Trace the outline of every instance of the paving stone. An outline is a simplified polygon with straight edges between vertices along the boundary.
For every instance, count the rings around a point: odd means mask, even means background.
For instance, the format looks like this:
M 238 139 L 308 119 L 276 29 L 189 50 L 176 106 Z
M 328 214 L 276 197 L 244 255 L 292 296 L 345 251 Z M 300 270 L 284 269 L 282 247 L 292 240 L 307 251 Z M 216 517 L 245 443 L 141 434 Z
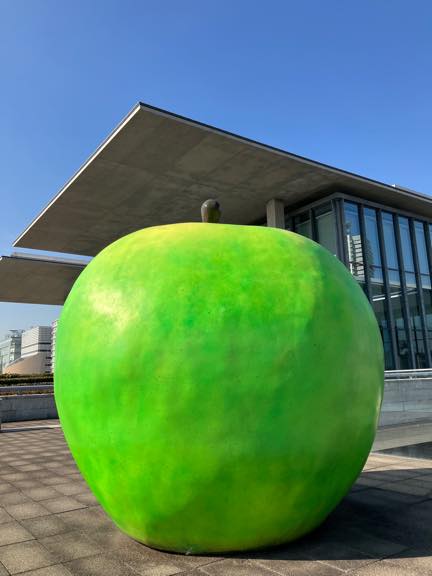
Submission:
M 113 523 L 103 511 L 100 507 L 92 507 L 90 508 L 83 508 L 81 509 L 58 514 L 56 516 L 73 529 L 84 531 L 94 531 L 106 527 L 112 527 Z M 120 532 L 116 528 L 116 532 Z
M 5 480 L 9 482 L 13 482 L 17 480 L 26 480 L 28 475 L 24 472 L 12 472 L 14 473 L 10 473 L 2 474 L 1 476 L 2 480 Z
M 334 541 L 330 541 L 327 539 L 322 542 L 319 542 L 307 548 L 307 554 L 311 559 L 320 561 L 324 563 L 344 571 L 357 569 L 362 566 L 376 561 L 376 557 L 350 547 L 345 543 Z
M 362 530 L 360 525 L 358 529 L 351 527 L 343 533 L 344 543 L 355 549 L 357 549 L 368 555 L 378 559 L 383 558 L 400 553 L 408 547 L 407 545 L 381 538 L 371 534 L 369 530 Z
M 27 571 L 21 575 L 24 576 L 71 576 L 71 573 L 64 565 L 58 564 L 56 565 L 52 565 L 44 568 L 40 568 L 35 570 Z M 0 575 L 1 576 L 1 572 Z
M 7 512 L 4 508 L 0 507 L 0 525 L 3 524 L 7 523 L 12 521 L 13 519 Z
M 3 494 L 8 492 L 12 492 L 16 491 L 16 489 L 11 483 L 4 481 L 0 481 L 0 494 Z
M 72 574 L 76 576 L 137 576 L 137 572 L 128 567 L 126 564 L 114 560 L 103 555 L 98 555 L 85 558 L 74 560 L 65 564 Z
M 39 501 L 56 498 L 60 496 L 59 492 L 53 487 L 49 486 L 42 485 L 39 487 L 33 487 L 23 490 L 24 494 L 34 501 Z
M 5 506 L 29 502 L 32 500 L 20 491 L 16 490 L 14 491 L 8 492 L 0 495 L 0 506 L 7 507 Z
M 35 541 L 29 541 L 0 547 L 0 561 L 11 574 L 28 571 L 47 566 L 56 563 L 51 554 L 41 545 Z
M 350 576 L 417 576 L 422 576 L 418 571 L 412 569 L 408 569 L 382 562 L 377 562 L 375 563 L 364 567 L 357 571 L 350 573 Z
M 16 488 L 24 492 L 25 492 L 29 489 L 39 488 L 44 486 L 44 485 L 32 478 L 28 478 L 30 479 L 15 481 L 14 484 L 15 488 Z
M 176 565 L 172 563 L 145 561 L 139 566 L 126 562 L 126 565 L 132 568 L 138 574 L 142 576 L 169 576 L 177 574 L 184 574 L 185 570 L 184 566 Z M 196 574 L 200 574 L 197 571 Z M 254 575 L 253 571 L 251 574 Z M 203 573 L 201 571 L 201 576 Z
M 37 538 L 41 538 L 58 534 L 70 531 L 72 529 L 55 515 L 48 515 L 50 516 L 45 516 L 22 520 L 20 523 Z
M 44 505 L 51 513 L 58 513 L 83 508 L 85 507 L 85 505 L 71 497 L 63 496 L 52 499 L 44 500 Z
M 21 542 L 34 539 L 34 536 L 16 521 L 12 521 L 5 524 L 0 524 L 0 546 L 2 546 L 14 543 Z
M 98 502 L 96 498 L 92 493 L 88 491 L 89 492 L 85 492 L 78 494 L 77 493 L 74 497 L 76 500 L 87 506 L 91 506 L 98 505 Z
M 299 560 L 277 560 L 271 561 L 271 567 L 258 560 L 252 560 L 254 561 L 225 559 L 200 567 L 199 571 L 205 574 L 219 576 L 269 576 L 276 573 L 283 575 L 295 576 L 299 575 L 326 576 L 341 576 L 343 572 L 330 566 L 318 562 Z
M 9 576 L 9 573 L 1 562 L 0 563 L 0 576 Z
M 60 493 L 64 495 L 71 496 L 88 491 L 89 489 L 87 485 L 83 482 L 70 482 L 57 485 L 53 485 L 56 490 Z
M 390 482 L 381 484 L 380 487 L 381 489 L 393 491 L 398 492 L 405 494 L 409 494 L 422 496 L 426 496 L 432 491 L 432 487 L 428 487 L 416 485 L 406 482 L 396 481 L 398 482 Z
M 228 574 L 234 576 L 269 576 L 275 573 L 265 567 L 258 564 L 255 560 L 237 559 L 229 559 L 223 559 L 211 562 L 199 567 L 199 572 L 204 574 L 213 575 L 226 575 Z
M 63 483 L 69 483 L 71 479 L 66 476 L 63 476 L 50 474 L 49 476 L 40 478 L 40 480 L 43 484 L 48 485 L 57 485 Z
M 13 517 L 18 520 L 35 517 L 42 516 L 50 514 L 48 510 L 41 505 L 35 502 L 24 502 L 26 503 L 17 504 L 9 506 L 5 506 L 5 510 Z
M 75 531 L 43 538 L 39 542 L 46 548 L 61 562 L 65 562 L 79 558 L 95 555 L 101 552 L 101 549 L 84 534 Z

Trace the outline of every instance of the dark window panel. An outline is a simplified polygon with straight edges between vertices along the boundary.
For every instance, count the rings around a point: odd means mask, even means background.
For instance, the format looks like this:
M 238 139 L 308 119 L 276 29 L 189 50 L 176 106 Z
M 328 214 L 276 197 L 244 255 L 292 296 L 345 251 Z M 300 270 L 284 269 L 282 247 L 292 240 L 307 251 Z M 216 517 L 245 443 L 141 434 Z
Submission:
M 344 202 L 345 230 L 345 235 L 348 257 L 349 269 L 353 276 L 360 282 L 364 282 L 364 265 L 362 240 L 360 230 L 360 225 L 359 212 L 357 204 L 349 202 Z
M 368 261 L 371 266 L 380 267 L 382 266 L 380 252 L 378 233 L 377 227 L 376 212 L 374 209 L 366 208 L 364 210 L 366 239 L 366 251 L 368 255 Z
M 312 228 L 309 210 L 305 212 L 300 214 L 301 215 L 296 216 L 294 220 L 295 232 L 308 238 L 312 238 Z
M 429 274 L 429 267 L 427 255 L 426 243 L 423 223 L 415 221 L 414 226 L 417 249 L 419 264 L 419 269 L 421 274 Z
M 401 249 L 402 253 L 403 265 L 404 270 L 410 272 L 414 272 L 414 264 L 412 248 L 410 232 L 409 227 L 409 222 L 407 218 L 398 216 L 401 241 Z
M 384 239 L 385 250 L 387 262 L 388 269 L 399 269 L 399 265 L 397 255 L 395 235 L 394 228 L 393 218 L 392 214 L 383 211 L 382 216 Z
M 371 284 L 372 297 L 371 302 L 374 312 L 376 316 L 381 335 L 383 342 L 385 365 L 385 370 L 391 370 L 395 368 L 393 357 L 390 327 L 387 310 L 385 292 L 383 283 L 372 281 Z M 381 269 L 380 274 L 382 279 L 382 271 Z
M 314 212 L 317 241 L 335 255 L 337 255 L 337 247 L 336 224 L 335 215 L 332 208 L 332 204 L 329 202 L 314 209 Z

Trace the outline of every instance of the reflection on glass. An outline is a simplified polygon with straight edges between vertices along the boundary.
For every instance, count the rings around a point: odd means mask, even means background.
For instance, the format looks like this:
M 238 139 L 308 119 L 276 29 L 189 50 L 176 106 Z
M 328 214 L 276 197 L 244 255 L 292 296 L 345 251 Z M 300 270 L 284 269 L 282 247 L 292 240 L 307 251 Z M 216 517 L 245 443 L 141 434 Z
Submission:
M 393 217 L 390 213 L 383 212 L 382 216 L 384 239 L 384 247 L 387 261 L 389 282 L 390 302 L 393 313 L 395 327 L 396 345 L 400 369 L 407 369 L 412 368 L 411 363 L 408 344 L 408 334 L 403 311 L 403 301 L 401 287 L 401 281 L 399 268 L 399 264 L 397 256 L 395 235 Z
M 366 208 L 364 209 L 365 229 L 365 233 L 366 237 L 365 242 L 366 259 L 371 283 L 376 283 L 383 284 L 383 276 L 381 256 L 377 222 L 376 209 Z
M 393 269 L 397 269 L 399 268 L 397 256 L 395 237 L 394 231 L 393 220 L 393 216 L 389 213 L 383 212 L 382 216 L 384 239 L 385 248 L 387 263 L 388 268 Z
M 383 342 L 385 361 L 385 369 L 388 370 L 394 369 L 395 367 L 392 351 L 391 338 L 389 326 L 387 306 L 383 283 L 377 283 L 371 282 L 372 298 L 372 306 L 377 319 Z
M 335 255 L 337 254 L 336 227 L 335 219 L 331 204 L 330 202 L 314 209 L 314 213 L 317 233 L 317 241 Z
M 425 323 L 427 338 L 429 345 L 429 347 L 432 351 L 432 301 L 431 282 L 428 258 L 427 253 L 425 231 L 423 223 L 414 220 L 414 229 L 419 265 L 420 279 L 424 305 L 425 311 Z
M 419 265 L 420 274 L 424 274 L 429 275 L 429 266 L 428 262 L 426 244 L 423 223 L 416 221 L 414 223 L 414 228 L 418 255 Z
M 396 342 L 397 352 L 399 360 L 400 369 L 407 369 L 412 368 L 409 354 L 408 341 L 403 312 L 402 296 L 400 282 L 396 282 L 396 275 L 393 275 L 393 279 L 390 283 L 390 299 L 392 308 L 395 327 Z
M 362 240 L 360 232 L 359 212 L 357 204 L 349 202 L 344 202 L 345 226 L 345 232 L 348 256 L 349 268 L 353 276 L 360 282 L 364 282 L 364 270 L 363 253 Z
M 415 358 L 415 368 L 421 368 L 426 367 L 427 363 L 425 345 L 422 326 L 421 313 L 416 277 L 414 273 L 414 266 L 413 251 L 410 232 L 409 222 L 407 218 L 399 216 L 398 219 L 401 241 L 402 263 L 405 274 L 406 291 L 408 306 L 408 314 L 413 342 L 412 341 Z
M 312 229 L 309 211 L 307 211 L 295 217 L 294 225 L 295 227 L 295 232 L 308 238 L 312 239 Z
M 414 272 L 414 266 L 412 249 L 408 218 L 403 217 L 398 217 L 400 234 L 403 264 L 404 271 Z

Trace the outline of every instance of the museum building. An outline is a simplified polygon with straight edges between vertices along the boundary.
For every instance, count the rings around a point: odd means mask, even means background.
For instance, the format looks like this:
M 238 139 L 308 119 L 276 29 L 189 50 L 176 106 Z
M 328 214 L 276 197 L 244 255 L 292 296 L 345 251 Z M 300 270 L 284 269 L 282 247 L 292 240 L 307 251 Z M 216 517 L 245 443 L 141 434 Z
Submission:
M 361 286 L 370 302 L 377 318 L 384 344 L 386 370 L 432 367 L 432 305 L 431 282 L 432 254 L 432 198 L 405 188 L 376 181 L 298 156 L 139 102 L 135 107 L 13 244 L 19 248 L 65 253 L 74 257 L 58 258 L 39 252 L 0 257 L 0 301 L 51 304 L 62 304 L 77 277 L 91 257 L 112 242 L 126 234 L 145 227 L 187 221 L 200 221 L 200 204 L 208 198 L 217 198 L 221 204 L 222 221 L 226 223 L 273 226 L 295 231 L 320 243 L 344 263 Z

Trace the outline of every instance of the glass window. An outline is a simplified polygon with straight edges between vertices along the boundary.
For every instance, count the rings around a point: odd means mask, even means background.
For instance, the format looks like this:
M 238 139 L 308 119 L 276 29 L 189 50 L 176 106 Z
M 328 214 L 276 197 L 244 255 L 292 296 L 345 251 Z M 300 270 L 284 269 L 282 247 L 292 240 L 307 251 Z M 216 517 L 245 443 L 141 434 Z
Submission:
M 356 279 L 361 282 L 364 282 L 364 272 L 363 251 L 362 240 L 360 232 L 360 226 L 358 206 L 357 204 L 349 202 L 344 202 L 345 228 L 345 232 L 349 266 L 351 272 Z
M 385 362 L 385 369 L 388 370 L 395 369 L 395 367 L 392 350 L 391 338 L 388 317 L 387 303 L 383 284 L 372 281 L 371 286 L 372 295 L 371 296 L 371 303 L 378 322 L 381 335 L 383 342 Z
M 408 219 L 404 217 L 398 217 L 399 226 L 401 242 L 403 265 L 404 270 L 410 272 L 414 272 L 414 266 L 412 248 L 410 232 Z
M 368 257 L 367 259 L 371 266 L 377 266 L 381 267 L 381 259 L 378 233 L 376 216 L 376 212 L 374 209 L 366 208 L 364 210 L 366 238 L 366 250 Z
M 395 237 L 393 221 L 393 217 L 392 214 L 383 211 L 382 216 L 385 250 L 388 268 L 398 269 L 399 267 L 397 256 Z
M 312 229 L 309 211 L 307 211 L 295 217 L 294 226 L 295 224 L 295 232 L 299 234 L 312 239 Z
M 400 282 L 397 284 L 394 277 L 390 287 L 391 292 L 390 297 L 395 327 L 395 331 L 397 352 L 399 359 L 400 369 L 407 369 L 412 368 L 411 363 L 408 345 L 408 341 L 403 312 L 402 296 Z
M 337 254 L 336 226 L 335 217 L 332 208 L 332 204 L 329 202 L 314 209 L 314 213 L 317 233 L 317 241 L 335 255 Z
M 427 337 L 429 344 L 430 349 L 432 350 L 432 292 L 431 287 L 430 276 L 426 277 L 422 275 L 421 279 L 422 281 L 422 286 L 423 296 L 425 311 L 425 320 Z
M 426 244 L 423 223 L 416 221 L 414 223 L 414 227 L 416 243 L 418 256 L 420 273 L 423 274 L 429 275 L 429 266 L 428 262 Z

